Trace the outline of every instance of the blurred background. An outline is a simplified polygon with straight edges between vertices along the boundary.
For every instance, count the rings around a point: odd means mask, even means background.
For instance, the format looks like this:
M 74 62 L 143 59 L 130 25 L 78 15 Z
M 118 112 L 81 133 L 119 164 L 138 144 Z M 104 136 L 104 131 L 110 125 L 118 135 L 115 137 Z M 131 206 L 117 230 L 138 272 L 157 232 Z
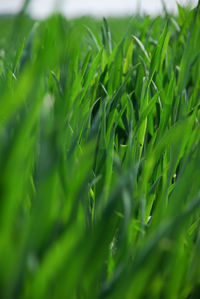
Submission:
M 143 13 L 147 13 L 153 15 L 161 13 L 162 9 L 162 0 L 96 0 L 56 0 L 32 0 L 30 5 L 29 10 L 32 16 L 39 18 L 45 17 L 53 12 L 57 10 L 61 11 L 69 17 L 85 15 L 92 15 L 101 17 L 102 15 L 107 16 L 130 15 L 138 12 Z M 23 4 L 24 0 L 0 0 L 0 14 L 10 14 L 19 11 Z M 175 13 L 177 12 L 177 3 L 184 5 L 188 5 L 193 7 L 197 4 L 198 0 L 164 0 L 165 4 L 168 10 Z

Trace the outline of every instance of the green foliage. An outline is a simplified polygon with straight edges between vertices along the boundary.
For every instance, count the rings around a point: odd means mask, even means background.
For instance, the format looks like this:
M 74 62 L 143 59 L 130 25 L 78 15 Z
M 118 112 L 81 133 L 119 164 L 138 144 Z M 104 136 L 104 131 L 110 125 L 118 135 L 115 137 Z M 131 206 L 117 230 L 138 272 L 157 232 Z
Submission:
M 199 230 L 200 222 L 200 81 L 200 6 L 191 11 L 179 6 L 179 17 L 173 17 L 166 13 L 165 17 L 139 17 L 98 21 L 91 18 L 74 19 L 69 21 L 60 15 L 55 15 L 43 21 L 36 22 L 21 14 L 13 18 L 0 20 L 4 28 L 0 35 L 0 274 L 0 298 L 42 299 L 47 298 L 153 298 L 197 298 L 200 288 L 200 264 L 199 260 L 200 238 Z

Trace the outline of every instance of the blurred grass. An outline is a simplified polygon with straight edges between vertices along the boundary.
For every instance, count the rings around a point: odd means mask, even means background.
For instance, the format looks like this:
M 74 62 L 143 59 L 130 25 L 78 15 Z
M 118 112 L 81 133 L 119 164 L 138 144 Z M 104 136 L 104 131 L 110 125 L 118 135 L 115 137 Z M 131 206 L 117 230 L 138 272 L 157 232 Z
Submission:
M 95 20 L 89 17 L 67 20 L 61 15 L 54 15 L 43 21 L 34 21 L 23 13 L 15 17 L 0 19 L 1 30 L 0 35 L 0 231 L 0 298 L 168 298 L 198 298 L 200 290 L 200 265 L 199 261 L 200 239 L 199 231 L 200 221 L 200 136 L 199 132 L 200 82 L 200 3 L 196 9 L 190 10 L 179 6 L 179 15 L 175 17 L 165 12 L 165 16 L 159 16 L 153 19 L 148 16 L 119 19 Z

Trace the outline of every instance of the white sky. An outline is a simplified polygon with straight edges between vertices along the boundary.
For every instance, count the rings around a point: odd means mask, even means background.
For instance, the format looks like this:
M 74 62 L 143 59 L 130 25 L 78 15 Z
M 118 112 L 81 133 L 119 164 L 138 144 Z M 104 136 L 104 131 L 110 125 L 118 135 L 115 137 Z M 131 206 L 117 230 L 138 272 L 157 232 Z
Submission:
M 141 12 L 146 12 L 152 14 L 159 13 L 162 9 L 161 0 L 32 0 L 30 8 L 33 15 L 39 17 L 44 17 L 49 14 L 53 11 L 55 11 L 55 7 L 60 7 L 60 10 L 69 16 L 89 14 L 98 15 L 100 16 L 105 15 L 110 15 L 131 14 L 135 12 L 139 6 Z M 0 13 L 9 13 L 18 11 L 22 7 L 23 0 L 0 0 Z M 176 2 L 183 4 L 191 3 L 194 7 L 197 4 L 198 0 L 165 0 L 166 5 L 168 10 L 176 12 Z

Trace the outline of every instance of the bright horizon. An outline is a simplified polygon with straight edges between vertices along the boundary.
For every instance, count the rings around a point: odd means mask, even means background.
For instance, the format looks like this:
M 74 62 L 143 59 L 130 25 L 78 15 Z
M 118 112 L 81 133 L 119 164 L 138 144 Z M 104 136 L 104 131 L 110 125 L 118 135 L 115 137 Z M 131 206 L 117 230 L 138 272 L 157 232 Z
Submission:
M 31 1 L 30 10 L 31 14 L 36 17 L 44 17 L 54 12 L 59 6 L 59 11 L 68 16 L 95 15 L 93 16 L 112 15 L 120 15 L 133 14 L 139 11 L 140 13 L 157 14 L 162 13 L 162 4 L 160 0 L 119 0 L 56 0 L 58 1 L 52 0 L 35 0 Z M 23 4 L 24 0 L 0 0 L 0 13 L 14 13 L 20 10 Z M 197 5 L 198 0 L 177 0 L 179 1 L 171 0 L 165 0 L 165 3 L 168 10 L 175 13 L 177 12 L 177 2 L 181 4 L 186 5 L 190 4 L 193 6 Z

